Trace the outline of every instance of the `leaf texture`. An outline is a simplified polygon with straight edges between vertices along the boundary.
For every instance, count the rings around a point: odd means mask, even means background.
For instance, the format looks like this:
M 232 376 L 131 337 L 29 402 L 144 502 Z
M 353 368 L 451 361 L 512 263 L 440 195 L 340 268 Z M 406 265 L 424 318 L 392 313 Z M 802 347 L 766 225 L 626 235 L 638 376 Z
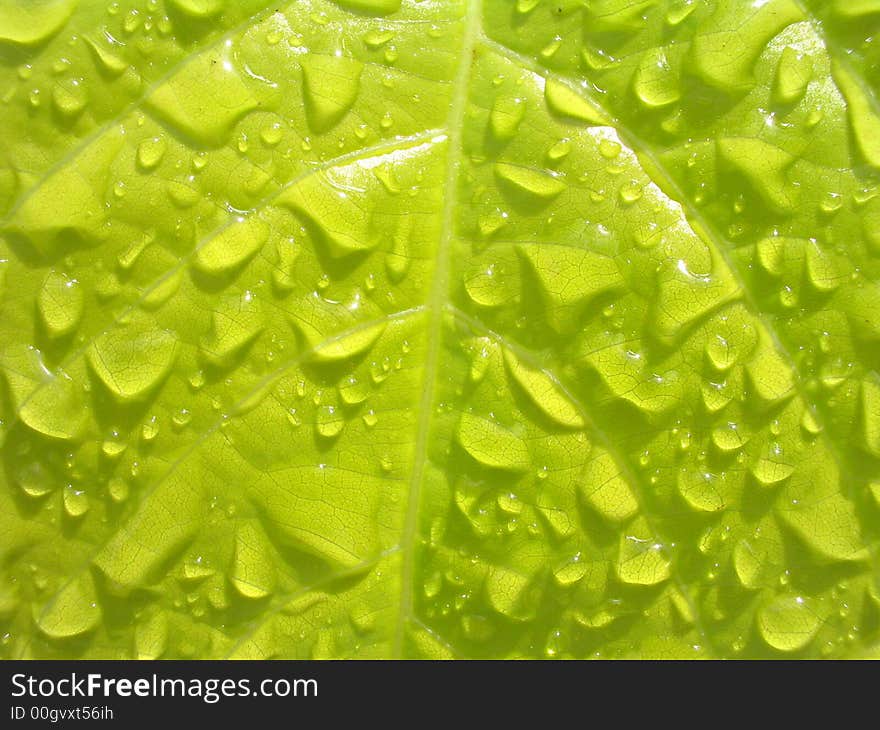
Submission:
M 870 657 L 880 646 L 880 113 L 878 84 L 880 3 L 870 0 L 436 0 L 298 0 L 292 3 L 163 0 L 13 2 L 0 6 L 0 246 L 0 366 L 2 373 L 0 526 L 2 654 L 9 657 L 157 658 Z

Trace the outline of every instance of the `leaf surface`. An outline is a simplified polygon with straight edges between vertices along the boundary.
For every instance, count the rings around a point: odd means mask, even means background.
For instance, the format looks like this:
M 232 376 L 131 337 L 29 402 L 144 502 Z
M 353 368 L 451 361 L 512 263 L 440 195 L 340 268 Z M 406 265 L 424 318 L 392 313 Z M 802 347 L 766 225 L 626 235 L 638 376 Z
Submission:
M 880 258 L 879 3 L 834 1 L 302 0 L 289 4 L 187 0 L 10 2 L 0 8 L 0 215 L 0 366 L 3 374 L 0 602 L 5 657 L 493 658 L 510 657 L 876 657 L 880 639 Z

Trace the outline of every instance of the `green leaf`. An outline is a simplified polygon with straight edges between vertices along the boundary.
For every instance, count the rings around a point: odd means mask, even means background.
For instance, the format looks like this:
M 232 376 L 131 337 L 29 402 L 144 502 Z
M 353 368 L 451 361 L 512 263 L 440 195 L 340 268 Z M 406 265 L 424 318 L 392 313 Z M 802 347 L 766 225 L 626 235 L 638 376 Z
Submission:
M 642 0 L 302 0 L 291 3 L 211 0 L 11 1 L 0 6 L 0 307 L 0 443 L 0 611 L 4 657 L 876 657 L 880 643 L 880 191 L 880 4 L 872 0 Z

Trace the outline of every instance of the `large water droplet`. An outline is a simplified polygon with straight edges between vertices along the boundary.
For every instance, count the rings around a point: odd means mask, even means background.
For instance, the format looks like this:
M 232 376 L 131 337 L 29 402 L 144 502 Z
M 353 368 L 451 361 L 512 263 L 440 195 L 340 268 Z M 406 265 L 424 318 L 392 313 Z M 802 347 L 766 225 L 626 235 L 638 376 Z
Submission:
M 42 632 L 51 638 L 64 639 L 85 633 L 96 628 L 102 618 L 102 612 L 98 602 L 97 594 L 91 572 L 81 570 L 73 577 L 65 580 L 61 587 L 36 616 L 36 624 Z
M 494 167 L 495 174 L 500 183 L 515 194 L 536 200 L 548 201 L 559 195 L 566 187 L 565 183 L 559 178 L 546 172 L 507 163 L 496 163 Z
M 681 98 L 681 92 L 677 77 L 671 66 L 663 49 L 655 49 L 643 55 L 633 79 L 633 87 L 638 98 L 646 107 L 655 108 L 666 106 L 675 102 Z
M 203 18 L 210 17 L 219 13 L 225 5 L 225 0 L 168 0 L 173 7 L 192 17 L 199 18 Z
M 63 494 L 63 503 L 65 512 L 72 518 L 78 518 L 83 516 L 90 509 L 90 502 L 84 490 L 70 485 L 65 487 Z
M 353 105 L 358 96 L 363 63 L 349 57 L 332 55 L 309 55 L 301 60 L 304 86 L 304 96 L 309 125 L 317 132 L 326 132 L 339 122 Z
M 545 87 L 545 100 L 551 111 L 563 117 L 567 117 L 593 125 L 601 125 L 607 123 L 603 115 L 583 96 L 563 82 L 551 78 L 546 80 Z
M 486 466 L 502 470 L 519 471 L 527 471 L 531 463 L 526 443 L 511 431 L 490 420 L 466 412 L 461 418 L 456 431 L 456 439 L 463 449 L 477 461 Z
M 524 98 L 505 96 L 498 96 L 494 103 L 489 117 L 491 131 L 494 137 L 500 141 L 505 141 L 514 137 L 526 112 L 526 102 Z
M 801 596 L 786 595 L 775 598 L 765 604 L 758 612 L 757 622 L 760 633 L 765 642 L 774 649 L 785 652 L 792 652 L 803 648 L 809 644 L 821 626 L 822 619 L 811 606 L 809 600 Z
M 336 407 L 329 405 L 318 406 L 316 417 L 316 430 L 319 435 L 325 438 L 330 439 L 334 438 L 341 433 L 345 425 L 345 418 L 341 411 Z
M 235 67 L 233 60 L 235 54 L 230 41 L 206 52 L 195 55 L 172 76 L 152 92 L 145 102 L 145 106 L 168 124 L 200 145 L 216 147 L 225 143 L 237 122 L 258 106 L 258 101 Z
M 139 165 L 145 172 L 154 169 L 161 161 L 164 155 L 166 147 L 166 143 L 164 137 L 160 136 L 157 136 L 143 140 L 138 146 L 137 153 L 137 160 Z
M 37 308 L 46 331 L 51 337 L 61 337 L 70 333 L 77 327 L 82 317 L 84 306 L 84 298 L 82 289 L 77 281 L 63 274 L 53 271 L 48 274 L 42 285 L 37 297 Z
M 27 46 L 43 42 L 59 31 L 67 22 L 77 5 L 77 0 L 28 0 L 24 2 L 0 2 L 0 40 Z
M 198 249 L 193 259 L 193 264 L 197 269 L 212 275 L 223 275 L 242 266 L 259 251 L 268 238 L 269 230 L 268 225 L 255 215 L 247 217 L 239 216 L 228 226 Z
M 243 523 L 236 532 L 235 541 L 235 549 L 230 574 L 230 580 L 235 588 L 243 597 L 251 599 L 261 599 L 273 592 L 277 581 L 275 562 L 268 537 L 256 521 L 248 520 Z
M 786 46 L 783 50 L 776 71 L 773 89 L 773 98 L 776 103 L 783 104 L 791 104 L 799 100 L 804 94 L 812 76 L 813 71 L 812 60 L 808 55 L 800 53 L 790 46 Z
M 100 380 L 115 397 L 123 401 L 135 400 L 144 397 L 158 385 L 170 371 L 176 354 L 176 338 L 171 332 L 157 329 L 146 320 L 106 332 L 97 339 L 88 352 L 88 360 L 93 370 Z
M 362 380 L 357 379 L 353 374 L 343 380 L 338 387 L 339 396 L 346 405 L 356 405 L 366 400 L 369 394 L 369 386 Z

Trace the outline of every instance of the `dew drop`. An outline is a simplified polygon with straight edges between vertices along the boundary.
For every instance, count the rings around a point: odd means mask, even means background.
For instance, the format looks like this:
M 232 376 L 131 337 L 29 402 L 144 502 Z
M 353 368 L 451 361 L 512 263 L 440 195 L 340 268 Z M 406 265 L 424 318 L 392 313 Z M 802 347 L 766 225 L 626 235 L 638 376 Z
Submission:
M 342 431 L 345 424 L 345 420 L 342 414 L 336 407 L 328 405 L 324 405 L 317 408 L 316 421 L 316 430 L 319 435 L 327 439 L 331 439 L 337 437 Z
M 37 298 L 37 308 L 46 331 L 51 337 L 61 337 L 70 333 L 79 325 L 84 309 L 84 295 L 78 281 L 55 271 L 49 273 L 43 283 Z
M 157 416 L 151 416 L 146 423 L 143 424 L 141 431 L 141 436 L 144 441 L 149 442 L 155 439 L 159 432 L 159 426 Z
M 116 504 L 124 502 L 128 498 L 129 492 L 129 488 L 127 482 L 117 476 L 110 479 L 108 486 L 108 491 L 111 498 Z
M 276 121 L 262 128 L 260 135 L 263 142 L 268 146 L 273 147 L 279 143 L 283 135 L 283 129 L 281 123 Z
M 552 145 L 547 152 L 547 157 L 551 164 L 558 164 L 569 155 L 572 149 L 571 141 L 567 138 L 563 138 Z
M 64 490 L 63 497 L 63 501 L 65 512 L 72 518 L 78 518 L 84 516 L 89 509 L 90 505 L 84 490 L 74 488 L 72 485 L 67 485 Z
M 631 182 L 621 187 L 619 192 L 619 196 L 622 202 L 628 205 L 637 202 L 643 196 L 643 190 L 642 186 L 635 182 Z
M 154 169 L 161 161 L 165 153 L 166 145 L 164 138 L 160 136 L 156 136 L 142 141 L 138 146 L 137 153 L 137 161 L 142 170 L 148 171 Z
M 346 405 L 356 405 L 366 400 L 369 394 L 369 387 L 362 381 L 357 379 L 354 375 L 350 375 L 341 382 L 338 387 L 338 391 L 341 399 Z

